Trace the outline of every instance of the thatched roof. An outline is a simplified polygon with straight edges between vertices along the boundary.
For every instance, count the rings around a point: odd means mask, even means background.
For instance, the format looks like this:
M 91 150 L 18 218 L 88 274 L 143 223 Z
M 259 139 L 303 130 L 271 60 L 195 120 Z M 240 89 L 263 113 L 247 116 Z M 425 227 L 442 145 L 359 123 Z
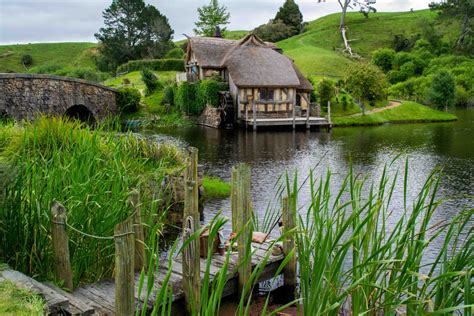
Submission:
M 311 84 L 301 73 L 290 59 L 281 53 L 277 46 L 272 43 L 264 42 L 253 34 L 250 34 L 238 41 L 215 38 L 198 37 L 190 38 L 188 48 L 193 51 L 198 63 L 201 67 L 218 68 L 227 68 L 234 83 L 239 87 L 292 87 L 304 90 L 312 90 L 313 88 Z

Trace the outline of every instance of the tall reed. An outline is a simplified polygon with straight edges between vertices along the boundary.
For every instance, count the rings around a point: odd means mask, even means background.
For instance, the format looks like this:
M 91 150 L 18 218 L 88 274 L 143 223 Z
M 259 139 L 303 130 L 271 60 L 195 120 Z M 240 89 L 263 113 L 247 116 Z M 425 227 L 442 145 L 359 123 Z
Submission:
M 94 130 L 79 123 L 57 118 L 41 117 L 37 121 L 23 125 L 0 127 L 0 163 L 9 170 L 10 178 L 4 189 L 0 213 L 0 257 L 13 267 L 41 278 L 51 278 L 52 272 L 49 211 L 51 204 L 55 199 L 64 204 L 68 213 L 68 224 L 85 233 L 98 236 L 113 236 L 113 227 L 131 213 L 127 201 L 130 188 L 139 188 L 142 192 L 143 221 L 151 227 L 160 216 L 161 210 L 159 202 L 160 196 L 152 186 L 160 183 L 166 169 L 180 166 L 181 160 L 179 152 L 169 147 L 152 144 L 128 134 L 109 133 L 103 126 L 96 126 Z M 69 229 L 71 256 L 75 283 L 95 280 L 112 275 L 114 247 L 112 240 L 96 239 Z

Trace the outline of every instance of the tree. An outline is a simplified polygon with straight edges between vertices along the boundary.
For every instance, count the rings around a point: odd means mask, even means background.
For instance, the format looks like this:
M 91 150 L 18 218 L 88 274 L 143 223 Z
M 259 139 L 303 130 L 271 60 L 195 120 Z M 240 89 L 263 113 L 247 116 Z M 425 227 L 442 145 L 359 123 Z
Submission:
M 347 90 L 357 99 L 361 102 L 366 101 L 372 102 L 385 99 L 386 97 L 387 82 L 384 73 L 377 67 L 368 63 L 356 63 L 350 67 L 349 67 L 345 75 L 344 83 Z
M 471 54 L 473 53 L 472 49 L 474 44 L 473 42 L 474 28 L 472 20 L 474 16 L 474 2 L 471 0 L 446 0 L 439 3 L 434 2 L 430 4 L 430 9 L 439 11 L 439 13 L 441 18 L 447 18 L 452 17 L 460 19 L 460 25 L 461 29 L 455 45 L 458 49 L 463 50 Z
M 198 22 L 195 23 L 196 29 L 195 27 L 194 32 L 198 35 L 211 37 L 215 34 L 216 30 L 219 30 L 223 33 L 226 31 L 225 25 L 229 24 L 230 14 L 225 6 L 219 5 L 218 0 L 211 0 L 210 4 L 198 8 Z
M 141 77 L 146 87 L 146 95 L 150 95 L 157 89 L 159 85 L 159 81 L 157 76 L 156 76 L 154 72 L 153 72 L 147 68 L 146 68 L 141 71 Z
M 31 55 L 29 54 L 24 54 L 23 56 L 22 54 L 21 61 L 22 63 L 26 69 L 33 64 L 33 59 Z
M 341 34 L 345 45 L 345 50 L 349 53 L 351 57 L 357 57 L 357 55 L 353 53 L 348 40 L 346 32 L 346 26 L 345 21 L 348 8 L 353 8 L 358 6 L 360 8 L 360 12 L 367 17 L 370 12 L 376 12 L 376 9 L 371 5 L 376 3 L 376 0 L 337 0 L 341 8 L 340 29 Z M 325 0 L 318 0 L 318 3 L 325 2 Z
M 444 70 L 439 70 L 433 77 L 431 85 L 429 92 L 429 98 L 433 105 L 442 108 L 443 106 L 446 112 L 448 107 L 453 105 L 456 99 L 456 83 L 454 78 L 448 71 Z
M 294 33 L 293 27 L 286 25 L 282 21 L 278 20 L 279 21 L 271 21 L 267 24 L 264 24 L 258 27 L 254 30 L 254 34 L 256 35 L 264 41 L 277 42 L 285 39 L 292 36 Z
M 383 71 L 386 73 L 392 69 L 393 61 L 395 57 L 395 51 L 392 49 L 387 48 L 383 48 L 377 50 L 373 52 L 372 57 L 372 63 L 377 66 Z
M 103 13 L 105 27 L 101 28 L 95 36 L 100 42 L 99 48 L 100 56 L 98 63 L 99 67 L 104 70 L 115 70 L 118 65 L 125 63 L 131 60 L 147 58 L 161 58 L 173 45 L 172 40 L 174 31 L 171 28 L 167 18 L 163 15 L 153 6 L 145 4 L 143 0 L 113 0 L 112 3 Z
M 326 107 L 328 103 L 332 98 L 334 95 L 334 85 L 332 81 L 328 79 L 322 79 L 318 84 L 317 88 L 318 92 L 318 95 L 320 102 L 321 107 Z
M 279 10 L 276 15 L 274 21 L 281 21 L 288 26 L 292 27 L 294 30 L 294 34 L 298 34 L 302 31 L 303 25 L 303 16 L 300 10 L 298 5 L 296 4 L 294 0 L 286 0 L 283 6 Z

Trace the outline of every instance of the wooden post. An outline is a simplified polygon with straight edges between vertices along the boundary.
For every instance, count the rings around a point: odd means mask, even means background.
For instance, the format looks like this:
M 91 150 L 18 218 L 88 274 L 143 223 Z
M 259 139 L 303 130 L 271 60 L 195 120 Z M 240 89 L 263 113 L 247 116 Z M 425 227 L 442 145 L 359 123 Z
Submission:
M 296 218 L 296 204 L 294 200 L 294 195 L 291 195 L 290 198 L 282 198 L 282 211 L 283 233 L 287 234 L 284 239 L 283 244 L 283 251 L 286 256 L 295 248 L 295 243 L 293 234 L 287 233 L 295 228 Z M 290 300 L 294 299 L 297 283 L 297 272 L 296 274 L 297 262 L 296 253 L 294 253 L 294 256 L 289 260 L 287 264 L 284 268 L 284 285 L 288 290 L 290 296 Z
M 249 293 L 244 293 L 244 289 L 249 280 L 251 273 L 251 243 L 253 231 L 251 202 L 250 197 L 250 187 L 251 175 L 250 167 L 245 164 L 239 164 L 233 168 L 233 185 L 232 189 L 235 196 L 236 201 L 232 210 L 235 214 L 232 216 L 235 222 L 233 224 L 236 228 L 236 232 L 238 235 L 238 241 L 237 239 L 238 249 L 238 292 L 239 296 L 245 295 L 249 295 Z
M 133 230 L 135 234 L 135 270 L 141 270 L 146 264 L 145 245 L 144 236 L 143 225 L 141 217 L 141 211 L 139 205 L 140 196 L 138 191 L 134 190 L 130 193 L 129 202 L 132 209 L 133 226 Z
M 245 123 L 247 129 L 248 119 L 248 108 L 250 103 L 249 102 L 245 104 L 244 103 L 245 109 L 245 121 L 246 121 Z
M 296 89 L 295 92 L 293 94 L 293 100 L 292 113 L 293 119 L 292 126 L 294 131 L 296 128 Z
M 331 103 L 332 102 L 328 101 L 328 105 L 327 118 L 329 124 L 331 121 Z
M 55 277 L 64 283 L 64 287 L 72 291 L 73 287 L 72 268 L 71 270 L 69 247 L 69 241 L 66 229 L 66 223 L 67 217 L 66 210 L 63 205 L 55 201 L 51 208 L 51 228 L 54 264 L 55 272 Z
M 253 115 L 253 130 L 255 131 L 257 130 L 257 126 L 256 121 L 257 117 L 256 108 L 256 104 L 255 100 L 252 101 Z
M 200 296 L 201 290 L 200 267 L 200 238 L 198 237 L 188 244 L 183 253 L 183 287 L 187 314 L 191 315 L 200 311 Z M 198 206 L 198 149 L 191 147 L 189 150 L 189 156 L 185 173 L 185 195 L 183 225 L 183 239 L 188 238 L 199 230 L 200 222 L 200 218 Z
M 309 129 L 310 129 L 309 118 L 310 120 L 310 109 L 311 103 L 308 102 L 307 104 L 306 119 L 306 128 Z
M 237 196 L 238 198 L 236 187 L 237 189 L 238 172 L 236 167 L 232 168 L 232 177 L 231 198 L 231 209 L 232 227 L 232 231 L 233 233 L 237 233 L 238 226 L 237 220 L 238 220 L 236 216 L 237 214 L 236 210 L 237 206 Z
M 115 303 L 116 315 L 133 315 L 135 310 L 134 288 L 135 270 L 135 266 L 134 262 L 135 256 L 135 236 L 133 230 L 133 223 L 131 219 L 125 221 L 116 225 L 114 230 L 115 250 Z

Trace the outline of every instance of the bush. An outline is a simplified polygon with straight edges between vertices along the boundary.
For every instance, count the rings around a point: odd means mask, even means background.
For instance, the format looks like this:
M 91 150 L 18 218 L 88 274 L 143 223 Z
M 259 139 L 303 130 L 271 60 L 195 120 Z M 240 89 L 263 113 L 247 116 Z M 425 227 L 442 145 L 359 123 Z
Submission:
M 33 59 L 31 55 L 29 54 L 25 54 L 23 55 L 22 55 L 21 59 L 21 63 L 26 67 L 28 67 L 32 65 L 33 63 Z
M 165 55 L 165 59 L 183 59 L 185 54 L 184 50 L 182 48 L 178 47 L 171 50 Z
M 405 52 L 400 52 L 396 54 L 393 60 L 393 69 L 400 69 L 402 65 L 413 60 L 413 56 L 409 53 Z
M 348 107 L 348 104 L 347 97 L 345 94 L 343 97 L 342 95 L 341 102 L 343 111 L 347 111 Z
M 334 84 L 331 80 L 327 79 L 323 79 L 318 83 L 317 90 L 317 91 L 321 107 L 326 107 L 329 100 L 330 101 L 334 95 Z
M 395 57 L 396 52 L 392 49 L 387 48 L 383 48 L 373 52 L 372 59 L 372 63 L 377 66 L 383 71 L 386 73 L 387 72 L 391 70 L 392 68 L 393 61 Z
M 219 91 L 226 91 L 229 89 L 227 84 L 225 83 L 214 80 L 202 80 L 196 87 L 196 99 L 198 104 L 198 108 L 203 109 L 208 105 L 218 108 L 219 104 Z
M 429 98 L 433 105 L 437 107 L 444 107 L 446 111 L 447 108 L 455 103 L 456 97 L 456 86 L 454 77 L 450 73 L 445 70 L 441 70 L 434 75 L 429 92 Z
M 140 71 L 144 69 L 148 69 L 156 71 L 185 71 L 184 63 L 183 59 L 145 59 L 143 60 L 138 60 L 130 61 L 122 65 L 117 68 L 117 73 L 122 73 L 134 71 Z
M 121 113 L 133 113 L 137 112 L 140 104 L 141 94 L 137 89 L 128 87 L 124 87 L 119 89 L 116 98 L 116 102 L 119 109 Z
M 146 95 L 150 95 L 151 94 L 156 90 L 159 85 L 158 77 L 153 72 L 146 68 L 141 71 L 141 77 L 146 87 Z
M 286 39 L 298 33 L 299 32 L 292 27 L 283 23 L 282 21 L 278 20 L 276 21 L 271 21 L 267 24 L 261 25 L 254 30 L 254 34 L 261 38 L 263 41 L 276 42 Z
M 394 37 L 392 41 L 392 45 L 393 49 L 397 52 L 404 51 L 410 51 L 414 46 L 416 42 L 420 37 L 419 35 L 413 36 L 411 38 L 407 38 L 404 34 L 396 34 L 398 35 L 394 35 Z
M 385 75 L 379 68 L 371 64 L 365 63 L 356 63 L 348 69 L 345 75 L 345 85 L 347 90 L 355 97 L 362 101 L 363 100 L 371 101 L 384 100 L 386 97 L 386 92 L 387 84 Z
M 175 85 L 169 85 L 165 87 L 163 91 L 163 97 L 161 101 L 161 104 L 168 104 L 172 106 L 174 105 L 174 99 L 175 89 L 176 89 Z
M 411 100 L 421 103 L 427 103 L 427 93 L 431 84 L 431 77 L 420 77 L 416 78 L 410 78 L 409 80 L 392 85 L 389 89 L 389 95 L 396 98 L 400 99 Z
M 173 101 L 179 110 L 187 114 L 200 114 L 202 111 L 202 107 L 201 109 L 197 108 L 196 95 L 196 85 L 198 84 L 193 84 L 188 82 L 184 82 L 177 86 L 176 91 L 174 95 L 175 100 Z

